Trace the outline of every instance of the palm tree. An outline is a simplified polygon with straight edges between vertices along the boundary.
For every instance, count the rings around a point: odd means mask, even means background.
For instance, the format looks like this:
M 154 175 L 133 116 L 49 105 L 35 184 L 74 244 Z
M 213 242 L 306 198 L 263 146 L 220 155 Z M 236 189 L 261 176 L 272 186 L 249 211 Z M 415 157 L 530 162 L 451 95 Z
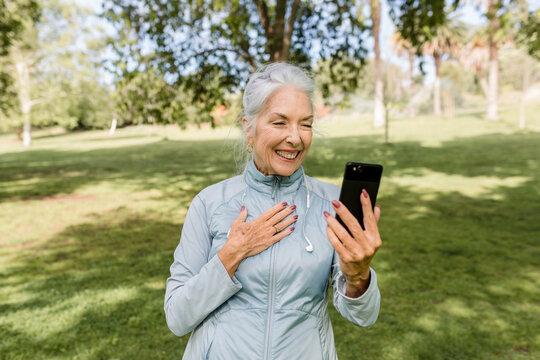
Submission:
M 487 27 L 488 33 L 488 48 L 489 56 L 487 94 L 488 105 L 486 115 L 486 120 L 499 120 L 498 109 L 498 79 L 499 75 L 498 52 L 499 41 L 498 36 L 502 27 L 501 18 L 498 13 L 503 6 L 503 2 L 500 0 L 460 0 L 465 3 L 471 3 L 477 7 L 482 9 L 489 22 Z
M 426 55 L 432 56 L 434 60 L 436 72 L 436 76 L 434 86 L 434 115 L 441 116 L 440 66 L 445 55 L 456 56 L 461 46 L 464 35 L 464 27 L 462 23 L 449 20 L 448 22 L 436 28 L 431 39 L 424 44 L 422 50 L 423 54 Z
M 404 39 L 398 31 L 397 31 L 392 35 L 391 40 L 392 46 L 398 56 L 403 56 L 407 57 L 409 62 L 408 78 L 407 91 L 410 100 L 412 97 L 412 92 L 414 81 L 414 74 L 413 76 L 414 68 L 415 56 L 416 50 L 412 45 L 409 40 Z M 410 107 L 411 112 L 410 114 L 412 117 L 412 111 L 414 111 L 412 107 Z
M 488 38 L 479 33 L 472 37 L 472 38 L 465 46 L 462 50 L 459 56 L 459 61 L 467 68 L 473 71 L 476 76 L 477 77 L 483 93 L 486 99 L 488 99 L 489 94 L 486 71 L 489 60 L 489 53 Z
M 372 32 L 374 39 L 375 67 L 375 83 L 374 106 L 374 116 L 373 125 L 376 127 L 380 127 L 384 125 L 385 121 L 384 94 L 383 96 L 384 89 L 382 73 L 382 64 L 380 54 L 380 43 L 379 39 L 381 14 L 381 4 L 380 0 L 369 0 L 370 8 L 370 13 L 372 24 Z

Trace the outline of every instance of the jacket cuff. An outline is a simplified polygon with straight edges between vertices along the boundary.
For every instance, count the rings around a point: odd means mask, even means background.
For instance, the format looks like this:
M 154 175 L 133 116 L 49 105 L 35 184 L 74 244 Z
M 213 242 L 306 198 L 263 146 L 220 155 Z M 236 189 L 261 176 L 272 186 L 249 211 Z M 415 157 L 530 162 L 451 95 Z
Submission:
M 368 302 L 375 296 L 378 291 L 376 272 L 370 267 L 370 283 L 367 290 L 363 294 L 356 298 L 346 296 L 346 280 L 345 276 L 341 273 L 337 280 L 337 291 L 339 295 L 343 298 L 346 303 L 352 304 L 359 304 L 363 303 Z
M 242 285 L 234 275 L 233 275 L 232 279 L 229 275 L 226 269 L 220 259 L 216 254 L 210 261 L 209 263 L 211 267 L 215 268 L 217 274 L 219 278 L 219 283 L 225 285 L 235 292 L 241 289 Z

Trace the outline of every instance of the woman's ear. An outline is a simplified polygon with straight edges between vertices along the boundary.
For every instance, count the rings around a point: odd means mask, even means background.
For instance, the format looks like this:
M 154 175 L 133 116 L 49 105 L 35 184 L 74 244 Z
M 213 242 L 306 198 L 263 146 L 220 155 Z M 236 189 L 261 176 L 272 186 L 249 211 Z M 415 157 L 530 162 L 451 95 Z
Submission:
M 242 118 L 242 123 L 243 131 L 245 135 L 248 142 L 249 145 L 250 143 L 250 138 L 251 138 L 249 126 L 249 120 L 245 117 Z

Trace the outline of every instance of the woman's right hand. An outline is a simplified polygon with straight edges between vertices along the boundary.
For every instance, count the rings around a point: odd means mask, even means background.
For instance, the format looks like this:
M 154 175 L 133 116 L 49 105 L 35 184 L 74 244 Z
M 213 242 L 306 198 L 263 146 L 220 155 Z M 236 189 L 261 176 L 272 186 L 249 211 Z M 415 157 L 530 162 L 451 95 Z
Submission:
M 244 222 L 247 218 L 247 210 L 243 205 L 239 215 L 233 222 L 226 242 L 222 248 L 218 253 L 220 259 L 227 271 L 231 279 L 243 259 L 260 253 L 285 237 L 291 234 L 295 227 L 288 227 L 297 220 L 298 216 L 287 217 L 296 209 L 295 205 L 289 206 L 284 202 L 274 206 L 257 218 L 249 222 Z

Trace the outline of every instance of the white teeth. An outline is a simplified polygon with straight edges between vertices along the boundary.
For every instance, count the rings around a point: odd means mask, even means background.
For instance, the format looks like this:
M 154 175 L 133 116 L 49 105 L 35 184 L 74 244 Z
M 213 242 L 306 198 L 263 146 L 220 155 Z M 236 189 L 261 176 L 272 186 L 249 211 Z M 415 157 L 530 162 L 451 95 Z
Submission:
M 298 152 L 294 154 L 285 153 L 280 151 L 276 151 L 277 154 L 285 158 L 290 159 L 290 160 L 295 159 L 298 154 Z

